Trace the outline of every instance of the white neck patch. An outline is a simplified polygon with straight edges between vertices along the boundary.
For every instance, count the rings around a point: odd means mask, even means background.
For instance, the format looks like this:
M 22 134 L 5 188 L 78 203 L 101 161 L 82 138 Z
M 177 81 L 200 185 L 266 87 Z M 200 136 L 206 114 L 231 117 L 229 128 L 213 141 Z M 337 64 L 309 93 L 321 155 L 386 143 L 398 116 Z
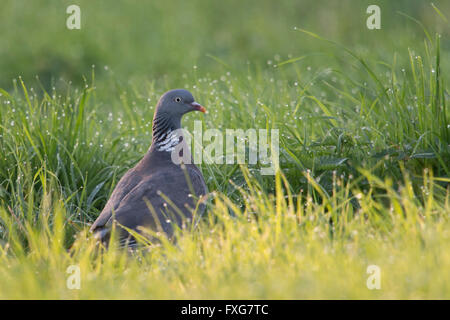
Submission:
M 172 152 L 174 149 L 179 143 L 179 138 L 177 134 L 171 130 L 169 130 L 162 140 L 156 142 L 156 146 L 158 151 L 161 151 Z

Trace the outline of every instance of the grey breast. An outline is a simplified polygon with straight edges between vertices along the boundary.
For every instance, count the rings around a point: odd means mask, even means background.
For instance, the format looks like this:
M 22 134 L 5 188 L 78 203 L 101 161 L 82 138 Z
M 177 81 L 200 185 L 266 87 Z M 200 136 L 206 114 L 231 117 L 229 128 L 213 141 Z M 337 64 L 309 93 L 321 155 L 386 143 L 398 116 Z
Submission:
M 129 233 L 122 226 L 140 232 L 146 228 L 158 232 L 164 232 L 167 236 L 172 237 L 175 225 L 182 228 L 191 223 L 194 214 L 200 217 L 205 210 L 204 197 L 208 191 L 202 175 L 197 167 L 190 165 L 185 168 L 186 173 L 181 167 L 162 169 L 148 175 L 139 175 L 134 168 L 128 171 L 118 183 L 105 207 L 90 229 L 103 241 L 108 241 L 113 221 L 118 223 L 119 236 L 122 240 L 128 237 Z

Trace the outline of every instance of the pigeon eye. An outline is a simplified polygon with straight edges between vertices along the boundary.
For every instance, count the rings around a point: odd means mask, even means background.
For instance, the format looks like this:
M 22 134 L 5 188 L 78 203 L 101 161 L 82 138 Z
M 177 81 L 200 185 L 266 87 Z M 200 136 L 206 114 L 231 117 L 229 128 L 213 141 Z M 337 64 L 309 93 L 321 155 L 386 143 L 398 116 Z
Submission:
M 176 102 L 181 102 L 182 101 L 181 97 L 177 97 L 173 100 Z

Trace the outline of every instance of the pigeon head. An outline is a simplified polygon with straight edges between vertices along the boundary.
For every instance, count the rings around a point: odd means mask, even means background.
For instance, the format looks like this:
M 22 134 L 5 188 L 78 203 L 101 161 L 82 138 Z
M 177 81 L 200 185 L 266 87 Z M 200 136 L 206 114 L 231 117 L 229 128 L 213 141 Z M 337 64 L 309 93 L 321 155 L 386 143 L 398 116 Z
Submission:
M 193 96 L 189 91 L 181 89 L 177 89 L 166 92 L 157 103 L 153 123 L 153 139 L 154 145 L 160 149 L 169 150 L 173 147 L 172 144 L 179 141 L 173 137 L 174 131 L 181 128 L 181 119 L 184 114 L 193 111 L 207 112 L 205 108 L 195 101 Z
M 156 107 L 156 115 L 164 114 L 170 117 L 179 118 L 186 113 L 193 111 L 197 111 L 206 112 L 205 108 L 195 101 L 193 95 L 189 91 L 181 89 L 176 89 L 167 92 L 161 97 Z

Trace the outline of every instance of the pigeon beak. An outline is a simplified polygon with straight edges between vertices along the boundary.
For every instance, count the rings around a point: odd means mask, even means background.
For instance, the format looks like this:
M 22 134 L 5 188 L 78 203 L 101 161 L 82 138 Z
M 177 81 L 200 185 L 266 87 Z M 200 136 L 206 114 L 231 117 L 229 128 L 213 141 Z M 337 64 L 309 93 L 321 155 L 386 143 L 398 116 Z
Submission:
M 206 111 L 206 110 L 203 106 L 198 103 L 194 101 L 194 103 L 193 101 L 190 105 L 194 108 L 194 110 L 203 112 L 204 114 Z

